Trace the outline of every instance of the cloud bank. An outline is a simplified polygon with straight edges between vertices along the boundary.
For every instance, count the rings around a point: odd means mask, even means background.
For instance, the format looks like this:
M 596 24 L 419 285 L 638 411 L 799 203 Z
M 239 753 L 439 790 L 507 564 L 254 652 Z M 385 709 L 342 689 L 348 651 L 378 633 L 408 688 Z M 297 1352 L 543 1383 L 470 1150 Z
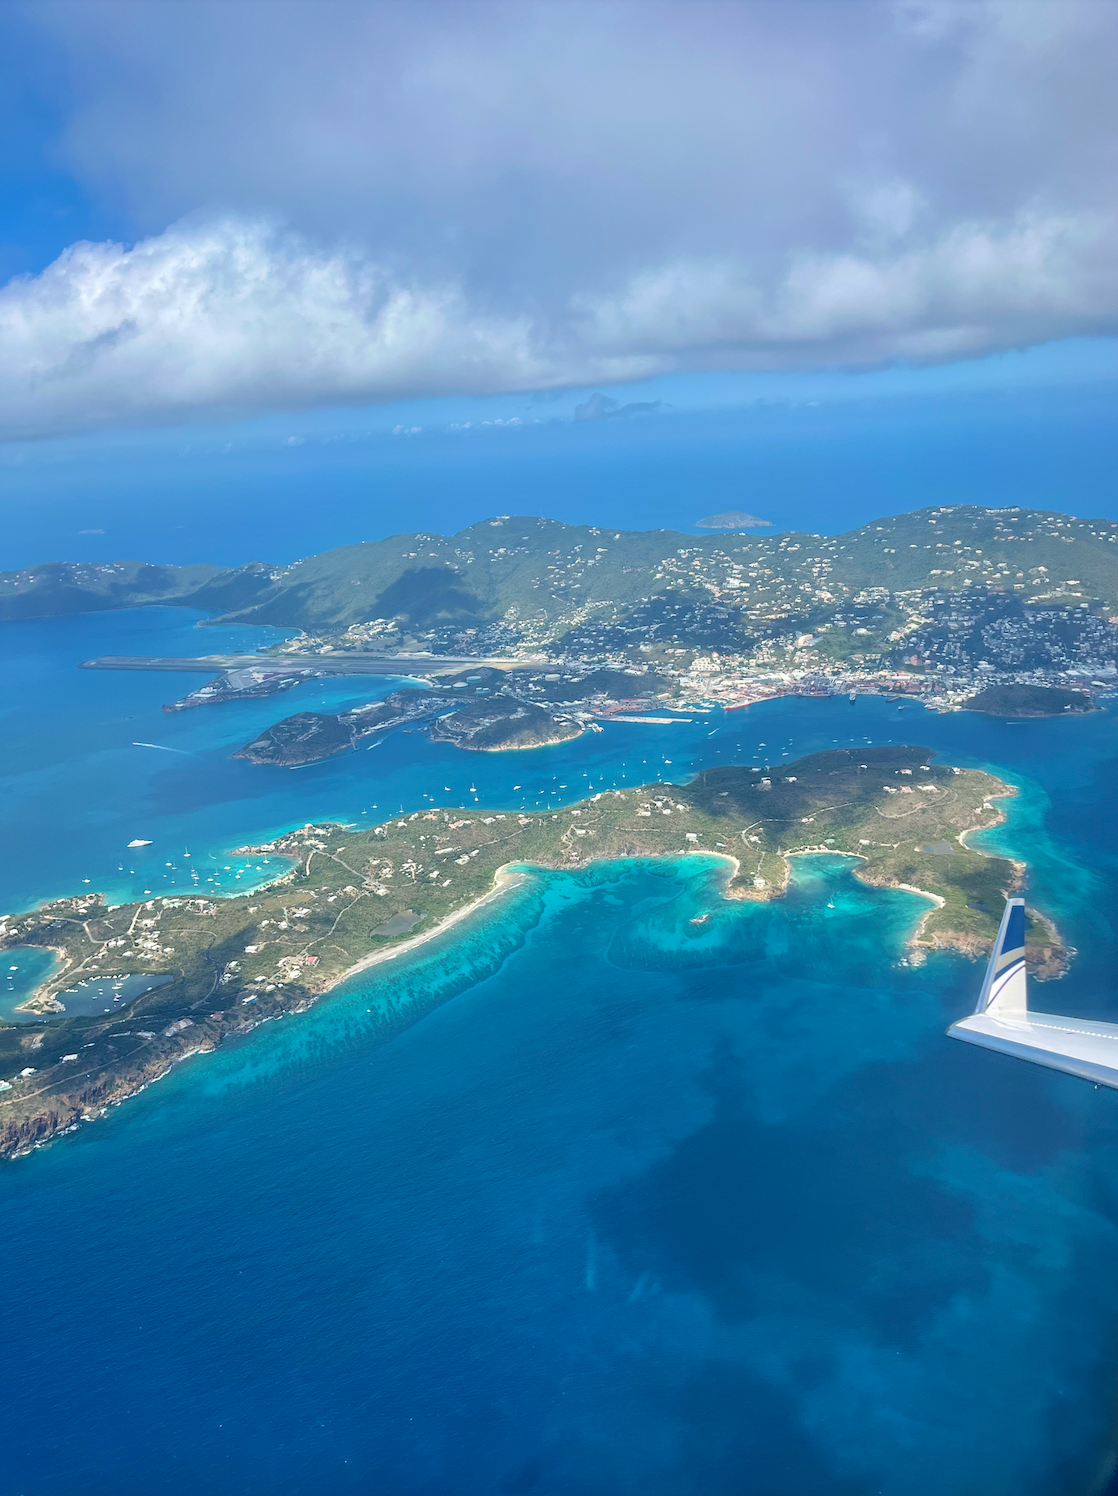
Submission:
M 1118 12 L 1093 0 L 914 0 L 901 4 L 580 3 L 322 4 L 60 5 L 42 0 L 21 15 L 44 59 L 43 92 L 60 76 L 58 160 L 135 230 L 129 245 L 76 243 L 43 272 L 0 288 L 0 432 L 7 436 L 326 403 L 599 384 L 690 368 L 794 369 L 950 360 L 1079 333 L 1114 333 L 1118 319 L 1118 217 L 1114 210 Z

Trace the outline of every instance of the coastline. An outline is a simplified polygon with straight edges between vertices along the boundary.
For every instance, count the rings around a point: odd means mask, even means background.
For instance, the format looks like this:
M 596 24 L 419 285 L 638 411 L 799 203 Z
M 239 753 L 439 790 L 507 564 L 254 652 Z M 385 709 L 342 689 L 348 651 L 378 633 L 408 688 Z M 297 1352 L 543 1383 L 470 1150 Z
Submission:
M 940 895 L 905 881 L 887 879 L 873 880 L 864 876 L 868 859 L 862 854 L 823 847 L 800 849 L 782 854 L 787 864 L 792 857 L 824 854 L 845 857 L 857 864 L 851 871 L 866 887 L 886 889 L 898 889 L 918 896 L 929 901 L 931 906 L 921 915 L 904 944 L 911 957 L 921 955 L 916 948 L 925 943 L 922 938 L 926 922 L 936 910 L 945 907 L 947 901 Z M 957 932 L 953 934 L 949 932 L 942 937 L 945 943 L 965 954 L 971 954 L 966 937 Z
M 495 869 L 493 886 L 425 931 L 388 948 L 371 952 L 319 987 L 307 984 L 293 992 L 291 1005 L 252 1018 L 241 1012 L 236 1023 L 192 1023 L 193 1033 L 180 1032 L 153 1050 L 154 1036 L 137 1046 L 125 1060 L 136 1057 L 140 1062 L 130 1073 L 110 1072 L 103 1065 L 49 1081 L 33 1093 L 37 1097 L 101 1072 L 103 1081 L 73 1099 L 61 1092 L 53 1106 L 6 1135 L 0 1127 L 0 1157 L 17 1159 L 75 1129 L 80 1122 L 97 1120 L 110 1106 L 121 1105 L 167 1075 L 173 1066 L 195 1056 L 213 1052 L 230 1036 L 244 1036 L 268 1021 L 304 1012 L 355 975 L 403 955 L 413 953 L 522 884 L 525 875 L 509 862 Z M 782 887 L 733 889 L 733 883 L 740 874 L 741 860 L 732 853 L 701 848 L 650 854 L 654 860 L 677 861 L 694 854 L 724 864 L 725 876 L 720 893 L 726 901 L 774 902 L 786 895 L 793 857 L 825 854 L 848 858 L 859 866 L 853 870 L 869 887 L 897 887 L 928 900 L 931 905 L 906 941 L 909 959 L 920 960 L 931 949 L 949 949 L 975 960 L 985 952 L 985 944 L 959 932 L 944 932 L 922 939 L 926 919 L 946 902 L 939 895 L 904 882 L 861 878 L 864 855 L 817 846 L 780 854 L 788 875 Z M 1051 919 L 1039 916 L 1053 936 L 1053 948 L 1034 975 L 1044 979 L 1063 975 L 1074 952 L 1061 944 Z M 649 854 L 613 854 L 572 866 L 538 859 L 519 865 L 563 872 L 581 871 L 596 862 L 623 861 L 627 855 L 648 861 Z M 0 1099 L 0 1111 L 31 1097 Z
M 241 1016 L 239 1022 L 202 1027 L 201 1033 L 175 1035 L 170 1046 L 165 1043 L 154 1049 L 155 1036 L 137 1045 L 125 1059 L 140 1058 L 140 1064 L 128 1075 L 106 1075 L 104 1065 L 53 1079 L 24 1097 L 0 1098 L 0 1117 L 7 1108 L 101 1073 L 107 1082 L 71 1101 L 63 1091 L 47 1114 L 39 1113 L 37 1125 L 19 1127 L 7 1135 L 0 1125 L 0 1159 L 17 1160 L 77 1129 L 81 1123 L 99 1119 L 109 1107 L 124 1104 L 167 1076 L 173 1067 L 191 1058 L 214 1052 L 228 1037 L 243 1037 L 268 1022 L 304 1012 L 358 973 L 417 950 L 524 883 L 524 875 L 507 862 L 494 872 L 494 886 L 423 932 L 393 946 L 369 954 L 320 987 L 302 986 L 293 1005 L 255 1017 Z M 689 848 L 678 853 L 651 854 L 655 860 L 675 861 L 684 856 L 700 855 L 728 865 L 721 896 L 732 902 L 735 896 L 729 889 L 741 865 L 732 854 Z M 537 860 L 520 865 L 561 872 L 582 871 L 590 862 L 576 868 L 560 863 Z M 591 863 L 625 860 L 615 856 L 591 859 Z
M 556 746 L 574 741 L 585 734 L 587 728 L 584 724 L 577 732 L 561 738 L 549 738 L 537 743 L 511 743 L 484 745 L 462 742 L 449 738 L 432 739 L 438 742 L 445 742 L 460 750 L 469 752 L 496 753 L 516 751 L 529 751 L 552 746 Z
M 138 1093 L 177 1063 L 274 1018 L 303 1011 L 360 973 L 421 950 L 526 881 L 532 870 L 573 872 L 629 859 L 680 864 L 691 853 L 712 861 L 709 898 L 766 904 L 787 896 L 796 856 L 844 856 L 867 887 L 899 888 L 928 902 L 904 943 L 909 954 L 947 945 L 972 958 L 980 953 L 992 909 L 1006 883 L 1021 876 L 1019 863 L 966 847 L 967 833 L 1006 819 L 996 800 L 1018 792 L 985 772 L 925 768 L 926 749 L 904 746 L 861 750 L 883 776 L 969 774 L 956 793 L 924 802 L 925 824 L 914 828 L 917 840 L 958 840 L 959 853 L 951 864 L 896 852 L 894 844 L 875 841 L 887 796 L 913 787 L 863 778 L 848 749 L 793 761 L 790 775 L 773 783 L 758 771 L 733 766 L 705 771 L 686 788 L 658 783 L 593 795 L 564 814 L 418 810 L 370 827 L 339 820 L 305 823 L 264 843 L 238 846 L 229 855 L 283 858 L 267 883 L 220 897 L 158 898 L 143 904 L 91 908 L 89 894 L 58 901 L 12 922 L 9 941 L 43 946 L 83 966 L 90 939 L 91 963 L 130 957 L 147 971 L 176 966 L 175 984 L 141 999 L 138 1011 L 50 1023 L 49 1017 L 7 1033 L 8 1094 L 0 1099 L 0 1155 L 17 1156 Z M 1033 949 L 1050 976 L 1067 961 L 1050 921 L 1051 946 Z M 383 896 L 408 919 L 375 935 Z M 44 1000 L 61 985 L 57 968 L 34 994 Z M 805 822 L 838 814 L 830 835 L 831 820 L 807 833 Z M 747 836 L 765 821 L 774 829 Z
M 430 928 L 396 945 L 372 952 L 321 986 L 308 986 L 307 990 L 316 998 L 330 992 L 341 982 L 360 971 L 420 947 L 514 887 L 521 881 L 511 870 L 512 864 L 504 864 L 494 872 L 494 886 L 484 894 L 461 907 Z M 65 972 L 69 958 L 65 951 L 53 946 L 44 946 L 63 966 L 62 971 L 55 970 L 48 974 L 14 1010 L 49 1019 L 59 1008 L 37 1008 L 31 1005 L 44 1001 L 44 989 Z M 251 898 L 289 882 L 298 868 L 296 864 L 268 882 L 257 885 L 251 890 L 223 896 L 223 902 Z M 273 854 L 274 842 L 253 846 L 244 845 L 231 850 L 229 855 Z M 344 830 L 349 823 L 324 822 L 314 824 Z M 58 999 L 46 998 L 47 1002 L 56 1003 Z
M 54 968 L 35 986 L 27 997 L 12 1009 L 17 1013 L 28 1013 L 35 1017 L 46 1017 L 63 1010 L 56 997 L 49 997 L 45 989 L 52 979 L 64 973 L 68 968 L 70 960 L 65 951 L 53 946 L 44 946 L 39 948 L 49 951 L 56 961 L 62 963 L 61 970 Z M 36 1008 L 35 1003 L 44 1004 Z
M 290 1007 L 212 1029 L 197 1036 L 177 1038 L 170 1052 L 165 1045 L 153 1053 L 148 1064 L 102 1088 L 91 1104 L 84 1099 L 68 1104 L 65 1095 L 58 1096 L 59 1104 L 46 1127 L 25 1129 L 12 1147 L 0 1126 L 0 1159 L 16 1160 L 74 1130 L 83 1122 L 97 1120 L 109 1107 L 124 1104 L 167 1076 L 174 1066 L 196 1056 L 212 1053 L 230 1036 L 243 1037 L 266 1023 L 293 1014 L 301 1014 L 357 973 L 421 947 L 523 883 L 523 876 L 515 873 L 507 863 L 495 871 L 495 886 L 424 932 L 387 949 L 372 952 L 322 986 L 300 988 L 298 1000 Z M 72 1084 L 105 1069 L 100 1065 L 49 1082 L 27 1096 L 0 1099 L 0 1109 L 49 1093 L 55 1086 Z M 129 1059 L 151 1049 L 155 1039 L 147 1039 L 133 1050 Z
M 396 945 L 372 952 L 346 969 L 321 988 L 312 989 L 316 998 L 332 991 L 341 983 L 360 972 L 414 950 L 429 942 L 483 907 L 495 901 L 504 894 L 519 886 L 523 881 L 523 876 L 512 871 L 513 864 L 504 864 L 494 872 L 494 886 L 484 894 L 453 912 L 431 928 Z

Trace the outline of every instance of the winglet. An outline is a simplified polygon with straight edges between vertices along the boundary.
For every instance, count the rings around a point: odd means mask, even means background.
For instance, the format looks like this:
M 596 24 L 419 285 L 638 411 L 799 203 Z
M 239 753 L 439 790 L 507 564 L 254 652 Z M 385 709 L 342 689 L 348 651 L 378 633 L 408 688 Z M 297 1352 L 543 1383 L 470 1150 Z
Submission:
M 1028 1011 L 1025 954 L 1025 917 L 1022 899 L 1008 900 L 975 1012 L 951 1025 L 947 1036 L 1073 1075 L 1118 1090 L 1118 1024 Z
M 1027 983 L 1025 957 L 1025 904 L 1022 898 L 1010 898 L 1007 903 L 975 1012 L 1001 1018 L 1024 1018 L 1027 1014 Z

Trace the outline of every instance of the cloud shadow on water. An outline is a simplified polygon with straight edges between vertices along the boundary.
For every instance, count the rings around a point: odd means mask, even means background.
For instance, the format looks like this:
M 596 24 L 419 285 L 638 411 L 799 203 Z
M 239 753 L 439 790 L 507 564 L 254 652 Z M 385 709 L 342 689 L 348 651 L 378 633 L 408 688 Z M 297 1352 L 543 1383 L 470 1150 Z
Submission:
M 744 1067 L 724 1042 L 711 1064 L 707 1083 L 716 1104 L 712 1118 L 640 1177 L 600 1193 L 594 1213 L 599 1227 L 634 1271 L 655 1271 L 669 1290 L 702 1295 L 720 1323 L 736 1325 L 761 1312 L 777 1284 L 829 1301 L 861 1333 L 908 1350 L 955 1293 L 983 1291 L 986 1274 L 967 1246 L 975 1223 L 972 1205 L 911 1167 L 922 1146 L 903 1115 L 887 1127 L 875 1108 L 865 1108 L 865 1073 L 843 1082 L 823 1110 L 781 1125 L 764 1124 L 751 1111 Z

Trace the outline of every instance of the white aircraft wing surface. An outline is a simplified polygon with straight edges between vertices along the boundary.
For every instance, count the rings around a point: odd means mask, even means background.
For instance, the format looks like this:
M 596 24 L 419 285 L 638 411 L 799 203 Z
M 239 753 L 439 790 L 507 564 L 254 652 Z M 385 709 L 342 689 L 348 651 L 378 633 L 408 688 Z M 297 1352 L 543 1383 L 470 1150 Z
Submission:
M 1079 1076 L 1090 1081 L 1118 1089 L 1118 1025 L 1029 1011 L 1027 1001 L 1024 900 L 1011 898 L 1007 904 L 975 1012 L 947 1029 L 948 1036 Z

